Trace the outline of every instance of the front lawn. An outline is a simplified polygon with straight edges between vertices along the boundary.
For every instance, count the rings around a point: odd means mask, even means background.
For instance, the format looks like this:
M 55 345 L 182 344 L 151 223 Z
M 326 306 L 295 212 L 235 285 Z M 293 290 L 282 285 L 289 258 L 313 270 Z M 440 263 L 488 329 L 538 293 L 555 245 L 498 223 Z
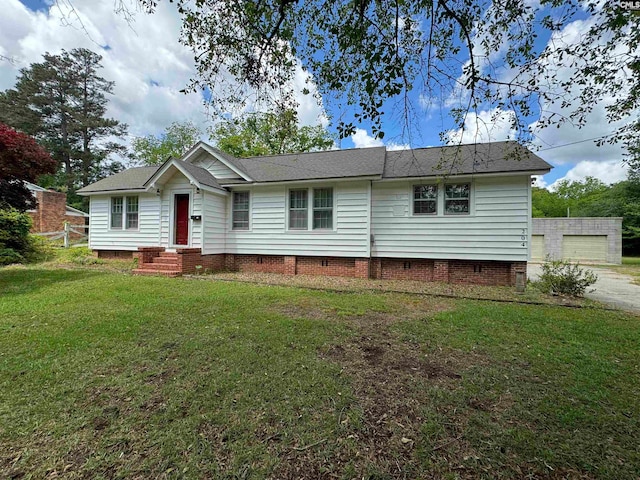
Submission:
M 640 474 L 640 324 L 637 317 L 602 310 L 504 304 L 368 292 L 332 293 L 295 288 L 197 280 L 141 277 L 88 269 L 64 270 L 34 267 L 0 269 L 0 478 L 343 478 L 637 478 Z

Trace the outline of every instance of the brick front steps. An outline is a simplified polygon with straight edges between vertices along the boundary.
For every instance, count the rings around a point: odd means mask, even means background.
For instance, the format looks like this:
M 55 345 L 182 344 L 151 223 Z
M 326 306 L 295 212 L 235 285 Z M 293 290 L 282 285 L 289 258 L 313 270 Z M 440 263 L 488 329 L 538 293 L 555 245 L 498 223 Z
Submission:
M 138 259 L 138 268 L 133 270 L 133 274 L 138 275 L 158 275 L 162 276 L 175 277 L 187 274 L 194 273 L 199 270 L 210 272 L 224 269 L 224 255 L 202 255 L 200 248 L 179 248 L 174 252 L 166 252 L 163 247 L 141 247 L 134 253 L 134 257 Z

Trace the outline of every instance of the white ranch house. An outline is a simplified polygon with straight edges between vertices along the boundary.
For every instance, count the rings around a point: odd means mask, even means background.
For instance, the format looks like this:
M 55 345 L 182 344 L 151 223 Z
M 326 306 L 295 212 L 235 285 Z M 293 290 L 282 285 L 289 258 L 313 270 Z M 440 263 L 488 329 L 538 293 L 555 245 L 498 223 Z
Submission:
M 77 192 L 90 197 L 90 246 L 98 256 L 138 256 L 139 264 L 136 273 L 174 276 L 202 269 L 276 272 L 286 274 L 309 274 L 443 281 L 455 283 L 514 284 L 515 272 L 525 270 L 531 243 L 531 177 L 549 172 L 551 165 L 514 141 L 396 151 L 386 151 L 385 147 L 317 152 L 237 159 L 200 141 L 180 159 L 170 159 L 159 167 L 132 168 L 90 185 Z

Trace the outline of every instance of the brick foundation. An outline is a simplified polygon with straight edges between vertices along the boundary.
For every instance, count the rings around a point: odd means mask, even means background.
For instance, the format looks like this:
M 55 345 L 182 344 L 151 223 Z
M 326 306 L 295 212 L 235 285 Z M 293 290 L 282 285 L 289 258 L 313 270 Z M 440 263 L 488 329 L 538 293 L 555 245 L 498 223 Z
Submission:
M 277 273 L 285 274 L 285 256 L 259 255 L 227 255 L 228 257 L 232 257 L 234 259 L 225 262 L 226 268 L 231 271 L 248 272 Z
M 489 261 L 413 259 L 333 257 L 253 255 L 226 254 L 202 255 L 199 248 L 179 248 L 175 253 L 165 252 L 163 247 L 142 247 L 136 252 L 97 251 L 100 258 L 121 258 L 128 255 L 139 259 L 139 267 L 136 273 L 158 273 L 166 275 L 177 275 L 202 271 L 214 272 L 223 270 L 245 272 L 255 272 L 297 275 L 337 276 L 394 280 L 433 281 L 457 284 L 469 284 L 494 286 L 503 285 L 515 286 L 518 271 L 526 273 L 526 262 L 511 262 Z
M 399 259 L 384 258 L 380 259 L 372 259 L 371 278 L 398 280 L 433 281 L 457 284 L 468 284 L 494 286 L 514 286 L 516 282 L 516 272 L 526 272 L 526 262 L 481 261 L 469 260 L 438 260 L 416 259 Z
M 484 285 L 492 286 L 501 285 L 515 285 L 515 281 L 511 282 L 510 268 L 511 264 L 507 262 L 477 261 L 449 261 L 449 283 Z
M 296 273 L 304 275 L 315 275 L 336 276 L 355 277 L 355 264 L 356 262 L 354 258 L 328 257 L 297 257 Z
M 434 261 L 430 260 L 414 259 L 398 259 L 384 258 L 380 260 L 380 269 L 377 278 L 393 280 L 404 280 L 429 281 L 433 281 L 434 273 Z
M 139 258 L 139 252 L 128 251 L 118 250 L 93 250 L 93 255 L 96 257 L 106 259 L 120 259 L 135 258 Z

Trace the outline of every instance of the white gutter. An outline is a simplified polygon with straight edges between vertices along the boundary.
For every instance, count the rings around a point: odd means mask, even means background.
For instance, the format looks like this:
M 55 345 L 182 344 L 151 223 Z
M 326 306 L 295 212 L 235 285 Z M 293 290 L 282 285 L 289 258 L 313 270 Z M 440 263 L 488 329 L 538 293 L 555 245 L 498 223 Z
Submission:
M 296 184 L 325 183 L 330 183 L 354 181 L 375 180 L 379 180 L 381 175 L 371 175 L 369 176 L 346 177 L 322 178 L 299 180 L 278 181 L 268 182 L 251 182 L 239 183 L 221 184 L 222 187 L 231 188 L 237 187 L 254 186 L 284 185 L 295 183 Z
M 460 179 L 482 177 L 500 177 L 526 175 L 543 175 L 549 172 L 551 170 L 542 170 L 540 171 L 517 171 L 507 172 L 485 173 L 475 173 L 453 174 L 446 175 L 414 176 L 383 178 L 376 181 L 380 182 L 416 181 L 425 180 L 434 180 L 450 178 L 455 178 Z

